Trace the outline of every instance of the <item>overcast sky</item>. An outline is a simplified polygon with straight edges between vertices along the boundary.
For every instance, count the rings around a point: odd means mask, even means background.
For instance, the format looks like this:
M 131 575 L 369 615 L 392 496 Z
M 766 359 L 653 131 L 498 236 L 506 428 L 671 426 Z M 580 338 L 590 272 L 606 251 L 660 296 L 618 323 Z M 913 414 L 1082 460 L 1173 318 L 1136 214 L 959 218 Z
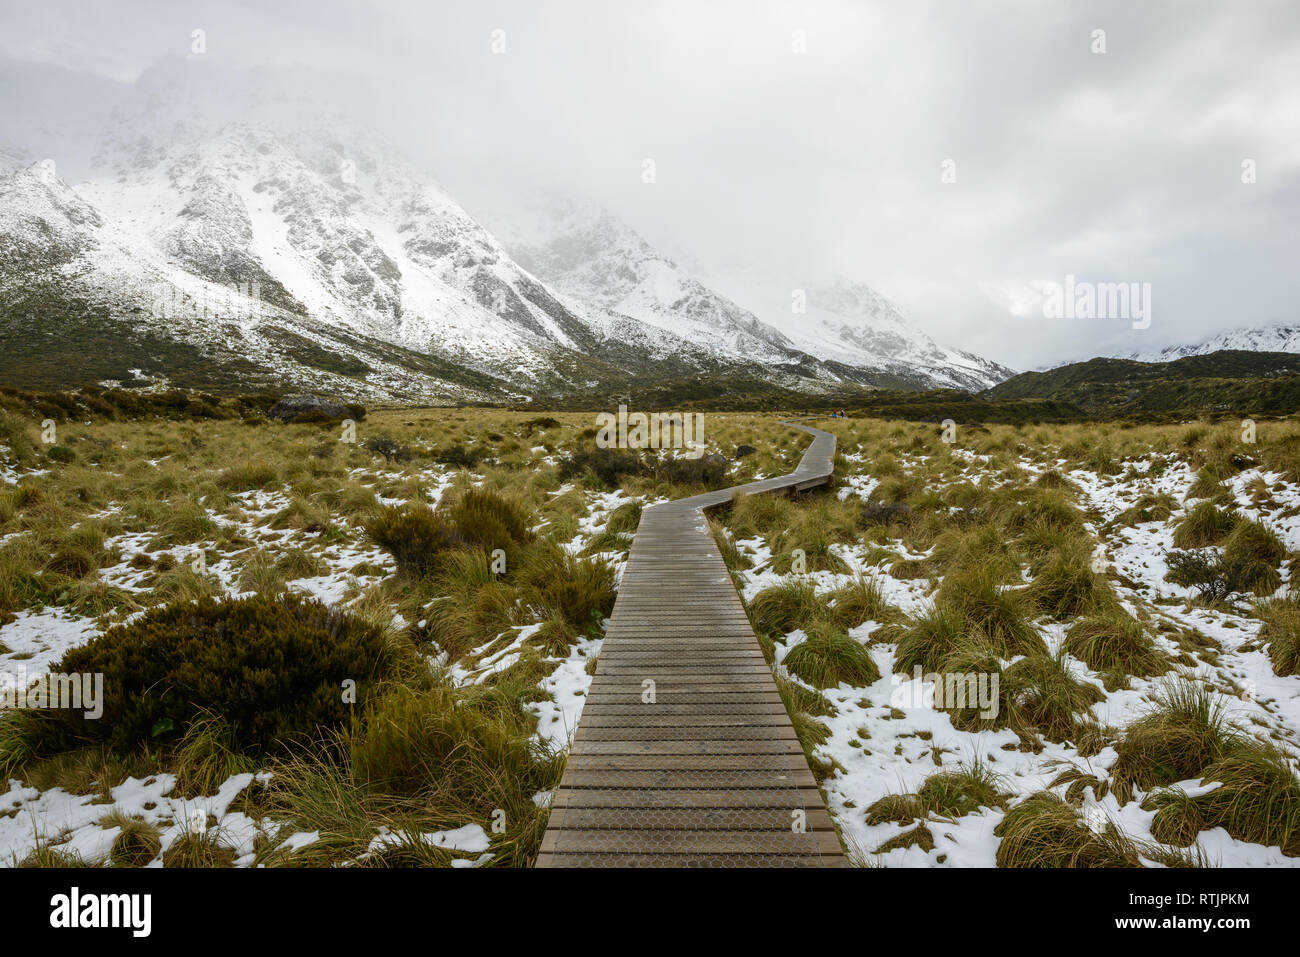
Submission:
M 0 0 L 0 58 L 57 65 L 129 83 L 160 58 L 190 56 L 192 30 L 206 31 L 206 58 L 230 66 L 284 67 L 343 75 L 369 120 L 431 170 L 471 212 L 532 183 L 599 201 L 681 256 L 751 309 L 788 308 L 791 289 L 814 287 L 833 274 L 865 281 L 893 299 L 934 337 L 1022 369 L 1103 353 L 1149 351 L 1237 327 L 1300 320 L 1300 3 L 990 0 L 784 3 L 758 0 L 434 2 L 49 2 Z M 1081 281 L 1151 283 L 1151 323 L 1144 330 L 1123 319 L 1047 319 L 1035 297 L 1043 281 L 1064 282 L 1068 274 Z M 646 159 L 655 163 L 656 183 L 642 182 Z M 1254 161 L 1256 183 L 1242 183 L 1246 160 Z M 947 159 L 956 182 L 942 181 Z M 1092 52 L 1103 29 L 1105 53 Z

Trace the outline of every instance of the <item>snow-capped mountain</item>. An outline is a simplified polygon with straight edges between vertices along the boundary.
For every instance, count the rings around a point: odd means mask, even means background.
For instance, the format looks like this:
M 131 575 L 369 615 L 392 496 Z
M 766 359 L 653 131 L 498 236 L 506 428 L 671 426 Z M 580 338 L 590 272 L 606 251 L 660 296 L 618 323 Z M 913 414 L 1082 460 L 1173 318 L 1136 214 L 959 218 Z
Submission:
M 394 398 L 501 398 L 712 374 L 759 378 L 791 389 L 822 390 L 842 384 L 982 387 L 1010 372 L 975 357 L 943 349 L 910 328 L 887 302 L 860 285 L 814 298 L 808 324 L 780 330 L 690 275 L 607 211 L 569 206 L 528 239 L 503 244 L 432 179 L 373 136 L 317 110 L 316 101 L 290 92 L 268 97 L 265 77 L 214 74 L 209 66 L 171 60 L 145 73 L 127 93 L 102 99 L 117 103 L 103 135 L 80 134 L 81 152 L 29 165 L 48 143 L 0 142 L 0 233 L 0 330 L 12 350 L 56 329 L 64 340 L 79 338 L 83 348 L 31 353 L 58 357 L 70 385 L 140 374 L 176 380 L 203 379 L 204 363 L 235 372 L 239 384 L 273 386 L 278 380 Z
M 1219 334 L 1194 344 L 1168 347 L 1156 352 L 1131 355 L 1135 360 L 1152 362 L 1164 362 L 1195 355 L 1203 355 L 1223 350 L 1293 353 L 1300 353 L 1300 325 L 1280 324 L 1262 327 L 1239 329 Z
M 552 199 L 523 217 L 504 220 L 498 229 L 507 247 L 526 268 L 594 313 L 629 316 L 722 355 L 745 355 L 766 363 L 797 363 L 811 356 L 823 365 L 822 375 L 854 379 L 866 370 L 919 387 L 985 388 L 1014 374 L 1011 370 L 966 352 L 941 347 L 906 319 L 896 305 L 862 283 L 840 281 L 806 293 L 802 309 L 755 313 L 706 285 L 606 209 Z
M 924 376 L 933 387 L 953 387 L 973 390 L 985 389 L 1015 374 L 1014 370 L 967 352 L 937 345 L 931 337 L 911 323 L 894 303 L 863 283 L 840 280 L 804 291 L 797 310 L 792 302 L 789 312 L 774 312 L 768 318 L 800 349 L 818 357 L 851 366 L 880 368 L 898 375 Z
M 599 207 L 560 202 L 548 203 L 548 217 L 531 220 L 532 236 L 506 233 L 506 241 L 521 264 L 556 288 L 589 308 L 601 318 L 627 317 L 662 330 L 721 356 L 746 356 L 764 363 L 800 362 L 804 358 L 786 336 L 684 273 L 672 260 L 661 254 L 625 223 Z

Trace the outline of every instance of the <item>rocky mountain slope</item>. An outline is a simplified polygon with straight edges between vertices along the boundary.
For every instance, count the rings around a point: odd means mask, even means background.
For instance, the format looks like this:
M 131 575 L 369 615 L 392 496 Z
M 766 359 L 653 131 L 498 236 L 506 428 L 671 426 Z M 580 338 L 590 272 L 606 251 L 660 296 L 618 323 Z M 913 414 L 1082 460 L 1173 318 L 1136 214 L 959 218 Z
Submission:
M 0 256 L 0 371 L 8 383 L 48 386 L 131 380 L 242 387 L 288 384 L 388 398 L 469 401 L 563 395 L 668 380 L 734 376 L 809 393 L 850 386 L 985 387 L 1011 373 L 995 364 L 936 346 L 866 286 L 845 287 L 817 300 L 807 322 L 780 329 L 707 287 L 608 213 L 552 222 L 545 236 L 509 249 L 429 177 L 373 137 L 296 103 L 263 98 L 248 76 L 217 84 L 207 68 L 172 61 L 149 71 L 118 97 L 105 133 L 77 148 L 59 140 L 73 161 L 29 163 L 41 146 L 0 141 Z M 88 174 L 64 180 L 66 169 Z

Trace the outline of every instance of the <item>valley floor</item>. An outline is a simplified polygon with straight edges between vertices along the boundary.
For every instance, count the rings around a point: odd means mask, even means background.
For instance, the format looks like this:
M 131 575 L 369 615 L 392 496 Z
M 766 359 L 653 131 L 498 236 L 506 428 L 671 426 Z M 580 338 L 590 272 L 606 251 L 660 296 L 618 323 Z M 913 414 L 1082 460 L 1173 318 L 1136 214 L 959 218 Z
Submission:
M 0 717 L 0 864 L 467 866 L 531 864 L 599 648 L 641 505 L 789 471 L 807 440 L 769 415 L 707 415 L 705 443 L 729 464 L 644 463 L 593 449 L 594 415 L 388 409 L 364 418 L 352 443 L 336 424 L 278 425 L 262 420 L 60 422 L 57 444 L 40 443 L 35 421 L 7 417 L 0 513 L 0 678 L 7 688 L 78 661 L 116 661 L 101 645 L 160 634 L 166 609 L 193 604 L 218 621 L 228 603 L 298 595 L 344 611 L 357 640 L 382 642 L 388 671 L 360 681 L 361 698 L 329 710 L 312 744 L 280 742 L 215 689 L 190 712 L 144 688 L 132 702 L 153 717 L 130 741 L 94 724 L 44 723 L 30 710 Z M 826 419 L 839 441 L 835 488 L 790 499 L 744 499 L 711 520 L 850 856 L 866 866 L 1294 866 L 1300 862 L 1300 609 L 1289 596 L 1300 540 L 1300 423 L 1263 423 L 1249 444 L 1236 426 L 959 428 L 953 443 L 935 425 Z M 973 672 L 999 680 L 993 716 L 935 701 L 935 676 Z M 299 701 L 267 701 L 281 728 L 293 728 Z

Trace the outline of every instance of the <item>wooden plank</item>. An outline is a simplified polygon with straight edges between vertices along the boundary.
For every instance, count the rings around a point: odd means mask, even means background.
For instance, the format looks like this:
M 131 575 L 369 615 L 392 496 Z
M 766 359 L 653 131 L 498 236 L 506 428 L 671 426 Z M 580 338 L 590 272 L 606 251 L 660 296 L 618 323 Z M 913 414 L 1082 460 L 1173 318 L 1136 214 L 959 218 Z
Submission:
M 569 788 L 557 793 L 552 803 L 554 809 L 571 807 L 602 808 L 782 808 L 803 807 L 813 809 L 823 809 L 824 805 L 819 791 L 815 788 L 792 788 L 741 789 L 652 789 L 626 790 L 606 788 Z
M 763 854 L 815 853 L 824 854 L 841 854 L 838 837 L 834 832 L 816 831 L 793 833 L 788 830 L 776 831 L 650 830 L 547 830 L 541 846 L 541 853 L 599 852 L 613 850 L 623 853 Z

